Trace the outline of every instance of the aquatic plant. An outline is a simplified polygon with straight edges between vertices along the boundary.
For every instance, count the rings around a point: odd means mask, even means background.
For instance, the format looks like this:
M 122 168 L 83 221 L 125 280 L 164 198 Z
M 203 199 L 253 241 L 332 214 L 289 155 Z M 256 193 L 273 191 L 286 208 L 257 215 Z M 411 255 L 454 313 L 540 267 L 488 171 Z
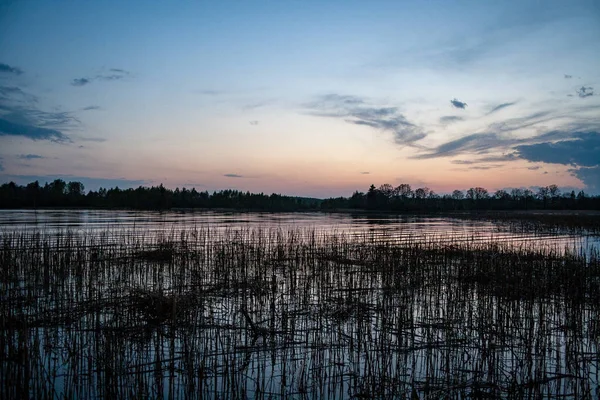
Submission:
M 73 232 L 4 232 L 0 237 L 0 398 L 291 398 L 598 398 L 600 325 L 600 259 L 595 248 L 584 252 L 575 248 L 535 247 L 529 242 L 455 241 L 451 238 L 402 236 L 401 240 L 368 234 L 325 233 L 314 230 L 249 229 L 217 231 L 207 228 L 155 233 L 133 231 Z

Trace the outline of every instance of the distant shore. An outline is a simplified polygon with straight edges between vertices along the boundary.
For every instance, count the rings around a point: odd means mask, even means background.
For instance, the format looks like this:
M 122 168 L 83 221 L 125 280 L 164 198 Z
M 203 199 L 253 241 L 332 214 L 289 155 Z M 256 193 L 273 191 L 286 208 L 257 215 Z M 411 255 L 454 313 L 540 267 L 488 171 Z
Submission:
M 308 209 L 285 211 L 287 210 L 273 210 L 242 208 L 185 208 L 175 207 L 167 209 L 143 209 L 120 207 L 74 207 L 62 206 L 60 207 L 38 207 L 0 208 L 0 211 L 13 211 L 26 210 L 51 211 L 64 210 L 117 211 L 162 212 L 199 212 L 258 213 L 327 213 L 334 214 L 338 213 L 351 214 L 386 215 L 401 215 L 463 217 L 474 216 L 478 217 L 487 216 L 493 217 L 502 216 L 595 216 L 600 217 L 600 210 L 552 210 L 548 209 L 516 210 L 481 210 L 459 211 L 402 211 L 376 210 L 345 208 L 341 209 Z

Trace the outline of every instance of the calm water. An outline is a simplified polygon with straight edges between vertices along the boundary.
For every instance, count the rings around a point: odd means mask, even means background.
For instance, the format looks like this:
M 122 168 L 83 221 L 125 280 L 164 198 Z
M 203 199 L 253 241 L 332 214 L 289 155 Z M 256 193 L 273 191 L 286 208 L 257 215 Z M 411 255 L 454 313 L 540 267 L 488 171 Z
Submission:
M 523 245 L 537 247 L 549 246 L 560 249 L 568 248 L 587 249 L 600 246 L 600 236 L 577 233 L 536 231 L 519 225 L 478 220 L 470 220 L 442 217 L 406 216 L 334 213 L 251 213 L 206 211 L 200 212 L 166 212 L 87 210 L 0 210 L 0 235 L 3 231 L 24 230 L 42 230 L 46 232 L 69 230 L 83 232 L 91 232 L 105 230 L 126 230 L 144 233 L 176 232 L 181 230 L 210 227 L 215 233 L 233 229 L 299 229 L 355 235 L 369 234 L 389 240 L 403 240 L 412 238 L 427 239 L 443 242 L 454 242 L 461 241 L 482 242 L 491 240 L 517 246 Z
M 10 384 L 0 388 L 0 398 L 36 397 L 53 392 L 56 398 L 279 398 L 415 398 L 536 398 L 597 398 L 600 392 L 598 363 L 599 313 L 597 304 L 555 296 L 527 298 L 506 296 L 492 287 L 471 285 L 443 273 L 456 263 L 473 262 L 470 258 L 450 260 L 445 268 L 417 257 L 432 275 L 396 265 L 391 257 L 386 269 L 354 259 L 353 246 L 339 246 L 329 255 L 327 246 L 310 252 L 296 253 L 297 245 L 279 247 L 257 244 L 250 234 L 239 244 L 236 230 L 270 229 L 318 231 L 379 238 L 386 240 L 419 240 L 484 242 L 492 240 L 516 246 L 590 249 L 598 246 L 598 235 L 545 233 L 509 224 L 435 217 L 299 213 L 147 212 L 64 210 L 37 211 L 0 211 L 0 232 L 41 230 L 50 236 L 66 231 L 90 233 L 106 232 L 134 232 L 150 239 L 160 234 L 200 228 L 216 242 L 178 253 L 176 262 L 157 261 L 124 241 L 115 246 L 101 246 L 102 254 L 74 250 L 68 257 L 61 247 L 23 246 L 0 259 L 10 261 L 0 273 L 0 316 L 10 322 L 0 333 L 0 378 Z

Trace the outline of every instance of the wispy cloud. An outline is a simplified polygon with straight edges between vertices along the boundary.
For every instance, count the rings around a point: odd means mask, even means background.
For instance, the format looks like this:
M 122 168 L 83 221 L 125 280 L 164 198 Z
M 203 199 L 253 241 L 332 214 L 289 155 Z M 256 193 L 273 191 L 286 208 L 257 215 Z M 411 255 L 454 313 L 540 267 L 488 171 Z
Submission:
M 17 156 L 18 159 L 26 160 L 39 159 L 44 159 L 45 157 L 40 155 L 32 154 L 22 154 Z
M 477 163 L 475 162 L 477 161 L 465 160 L 455 160 L 451 161 L 452 164 L 463 165 L 469 165 Z
M 89 137 L 77 135 L 73 135 L 73 138 L 77 140 L 78 141 L 89 142 L 93 142 L 100 143 L 105 142 L 108 140 L 106 138 L 96 137 Z
M 47 140 L 55 142 L 70 142 L 69 138 L 61 132 L 57 130 L 13 123 L 5 119 L 0 118 L 0 136 L 20 136 L 35 140 Z
M 467 165 L 478 164 L 483 163 L 506 162 L 514 161 L 518 159 L 517 155 L 513 153 L 499 155 L 480 157 L 475 159 L 469 160 L 455 160 L 451 161 L 452 164 Z
M 579 133 L 572 129 L 570 130 L 556 130 L 547 132 L 543 134 L 527 138 L 519 138 L 508 135 L 503 131 L 477 133 L 458 138 L 442 144 L 424 153 L 414 156 L 415 159 L 429 159 L 433 158 L 454 156 L 462 154 L 469 154 L 473 156 L 501 151 L 508 152 L 514 151 L 515 146 L 563 140 L 568 140 L 576 138 Z M 479 160 L 487 159 L 488 163 L 493 160 L 504 161 L 510 161 L 511 154 L 500 156 L 488 156 Z M 507 129 L 508 133 L 513 129 Z
M 461 109 L 465 109 L 467 107 L 467 103 L 463 102 L 460 101 L 455 98 L 452 100 L 450 100 L 450 104 L 451 103 L 453 107 Z
M 499 168 L 503 166 L 503 164 L 495 164 L 497 165 L 493 165 L 475 166 L 469 167 L 469 169 L 476 170 L 487 170 L 492 169 Z
M 506 162 L 513 161 L 518 159 L 517 155 L 513 153 L 510 153 L 501 155 L 493 156 L 488 156 L 479 158 L 474 161 L 478 162 Z
M 19 75 L 23 74 L 23 70 L 17 67 L 11 66 L 7 64 L 3 63 L 0 63 L 0 73 L 6 73 L 10 74 Z
M 448 124 L 463 121 L 464 119 L 463 117 L 459 116 L 442 116 L 441 118 L 440 116 L 439 122 L 443 124 Z
M 100 110 L 101 108 L 100 106 L 94 105 L 92 106 L 88 106 L 83 108 L 82 110 L 85 111 Z
M 131 75 L 130 72 L 122 69 L 114 68 L 108 69 L 108 73 L 100 73 L 93 77 L 89 77 L 76 78 L 72 80 L 71 85 L 81 87 L 90 84 L 94 81 L 112 81 L 125 79 Z
M 119 80 L 124 79 L 130 76 L 131 76 L 131 72 L 127 71 L 123 69 L 115 68 L 111 68 L 110 70 L 109 68 L 109 73 L 98 74 L 95 78 L 102 80 Z
M 416 142 L 427 136 L 422 128 L 408 121 L 397 107 L 390 107 L 373 105 L 368 103 L 366 99 L 354 96 L 334 94 L 329 94 L 319 97 L 314 101 L 305 105 L 311 115 L 341 119 L 350 124 L 361 125 L 384 131 L 389 131 L 393 132 L 395 142 L 400 145 L 415 145 Z
M 503 103 L 496 106 L 491 109 L 488 113 L 488 115 L 492 114 L 508 107 L 515 105 L 518 102 L 506 102 L 508 103 Z
M 589 97 L 594 95 L 594 90 L 592 87 L 588 87 L 582 86 L 581 88 L 577 89 L 576 93 L 580 98 L 584 98 Z
M 193 92 L 201 95 L 212 96 L 217 96 L 221 95 L 225 93 L 224 91 L 214 90 L 202 89 L 200 90 L 196 90 Z
M 500 133 L 507 133 L 517 131 L 543 123 L 563 118 L 563 115 L 552 111 L 547 110 L 533 113 L 525 116 L 506 119 L 502 121 L 493 123 L 489 125 L 488 129 Z
M 230 173 L 228 173 L 223 175 L 224 177 L 235 178 L 243 178 L 244 176 L 236 174 Z
M 92 82 L 90 78 L 76 78 L 72 80 L 71 85 L 74 86 L 84 86 Z
M 72 112 L 64 111 L 58 111 L 48 112 L 39 108 L 37 96 L 28 93 L 17 87 L 12 87 L 2 86 L 0 89 L 0 123 L 2 131 L 0 135 L 5 136 L 20 136 L 27 137 L 34 140 L 48 140 L 58 142 L 70 142 L 70 140 L 64 131 L 75 127 L 80 126 L 80 122 Z
M 16 103 L 20 103 L 24 104 L 29 103 L 29 104 L 37 102 L 37 97 L 28 93 L 27 93 L 20 88 L 15 86 L 0 86 L 0 107 L 6 102 Z
M 463 153 L 482 153 L 500 147 L 506 146 L 511 143 L 496 133 L 475 133 L 444 143 L 427 153 L 419 154 L 413 157 L 416 159 L 428 159 L 442 157 L 454 156 Z

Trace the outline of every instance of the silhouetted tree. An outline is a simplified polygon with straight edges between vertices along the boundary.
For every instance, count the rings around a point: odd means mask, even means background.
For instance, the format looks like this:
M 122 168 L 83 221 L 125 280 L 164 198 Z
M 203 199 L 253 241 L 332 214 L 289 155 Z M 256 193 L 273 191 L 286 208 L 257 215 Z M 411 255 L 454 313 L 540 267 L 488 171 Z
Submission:
M 452 193 L 452 199 L 456 200 L 460 200 L 464 199 L 464 193 L 460 190 L 454 190 Z
M 206 191 L 199 192 L 194 189 L 178 188 L 171 190 L 161 185 L 154 187 L 139 187 L 134 189 L 104 188 L 86 193 L 83 184 L 79 182 L 68 182 L 58 179 L 41 187 L 38 181 L 21 186 L 11 182 L 0 185 L 0 208 L 43 207 L 90 207 L 146 209 L 193 208 L 225 208 L 245 210 L 288 211 L 302 210 L 365 209 L 382 211 L 423 212 L 465 210 L 531 209 L 546 207 L 557 209 L 600 209 L 600 196 L 592 197 L 588 196 L 581 190 L 576 196 L 574 191 L 561 197 L 559 188 L 555 185 L 541 188 L 536 197 L 530 189 L 512 189 L 510 195 L 504 190 L 497 190 L 491 198 L 486 189 L 480 187 L 470 188 L 465 199 L 462 191 L 456 190 L 450 195 L 439 196 L 428 188 L 419 188 L 413 192 L 408 184 L 402 184 L 394 188 L 390 185 L 383 185 L 378 189 L 372 184 L 366 194 L 357 191 L 349 198 L 340 197 L 323 200 L 285 196 L 278 194 L 251 193 L 234 190 L 215 191 L 211 194 Z

